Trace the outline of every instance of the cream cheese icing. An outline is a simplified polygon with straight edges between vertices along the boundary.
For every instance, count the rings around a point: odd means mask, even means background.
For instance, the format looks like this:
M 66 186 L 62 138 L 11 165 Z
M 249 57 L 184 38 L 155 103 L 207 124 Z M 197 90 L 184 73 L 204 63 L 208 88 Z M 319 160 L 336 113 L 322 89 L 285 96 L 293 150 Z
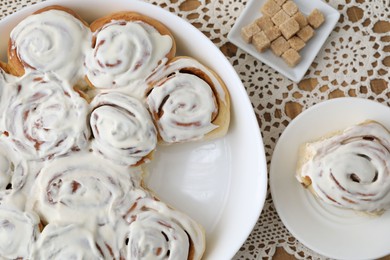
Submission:
M 55 75 L 48 73 L 34 72 L 25 75 L 16 82 L 12 86 L 8 86 L 9 93 L 3 117 L 4 130 L 9 134 L 9 139 L 11 139 L 17 149 L 28 159 L 42 159 L 65 154 L 72 150 L 78 150 L 86 146 L 90 134 L 86 119 L 88 111 L 88 103 L 76 93 L 68 82 L 58 79 Z
M 165 142 L 177 142 L 200 139 L 206 134 L 218 127 L 212 124 L 213 114 L 217 112 L 217 105 L 212 91 L 207 83 L 203 80 L 191 74 L 178 73 L 168 78 L 158 86 L 154 87 L 148 96 L 147 101 L 152 114 L 160 116 L 156 119 L 160 135 Z
M 307 157 L 305 161 L 297 172 L 297 177 L 300 182 L 304 183 L 307 176 L 311 181 L 310 187 L 319 198 L 328 203 L 337 206 L 354 210 L 368 212 L 379 212 L 390 208 L 390 134 L 383 126 L 375 122 L 369 122 L 345 129 L 344 131 L 326 139 L 307 144 L 304 153 Z
M 44 72 L 51 72 L 56 74 L 61 78 L 69 80 L 74 84 L 82 77 L 84 72 L 83 67 L 84 58 L 86 50 L 90 48 L 91 37 L 91 33 L 88 27 L 84 25 L 81 21 L 70 14 L 66 12 L 58 10 L 49 10 L 38 14 L 30 15 L 19 23 L 11 32 L 12 49 L 16 49 L 18 57 L 24 64 L 26 69 L 32 69 Z
M 155 127 L 151 118 L 147 110 L 139 100 L 120 93 L 111 92 L 113 93 L 104 93 L 96 96 L 91 103 L 92 111 L 90 118 L 90 123 L 94 139 L 92 142 L 92 148 L 108 158 L 122 164 L 130 165 L 134 165 L 142 160 L 155 149 L 157 142 L 157 135 Z
M 96 42 L 92 51 L 88 52 L 85 61 L 88 80 L 97 88 L 111 88 L 130 87 L 136 90 L 140 80 L 143 80 L 154 70 L 170 51 L 172 47 L 172 38 L 168 35 L 162 35 L 153 27 L 141 21 L 135 21 L 113 20 L 94 33 L 94 37 L 96 37 Z

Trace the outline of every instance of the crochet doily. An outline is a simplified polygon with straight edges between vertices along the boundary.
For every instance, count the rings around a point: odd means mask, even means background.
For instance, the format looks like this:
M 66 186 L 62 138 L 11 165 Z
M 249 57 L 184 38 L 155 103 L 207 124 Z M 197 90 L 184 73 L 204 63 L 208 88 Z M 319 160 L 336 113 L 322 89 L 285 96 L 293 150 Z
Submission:
M 240 15 L 246 4 L 247 0 L 147 0 L 152 3 L 177 14 L 194 25 L 219 47 L 234 67 L 243 82 L 254 108 L 263 137 L 268 164 L 270 163 L 273 150 L 279 136 L 291 120 L 303 110 L 323 100 L 343 96 L 356 96 L 375 100 L 389 105 L 390 91 L 389 85 L 390 49 L 390 0 L 374 0 L 370 1 L 358 0 L 327 0 L 327 2 L 341 13 L 341 17 L 338 23 L 303 79 L 299 84 L 294 83 L 228 42 L 227 35 L 236 19 Z M 275 210 L 269 191 L 261 216 L 248 239 L 236 255 L 234 259 L 256 259 L 272 257 L 277 247 L 281 246 L 289 253 L 300 259 L 321 259 L 321 256 L 306 248 L 293 237 L 283 225 Z M 41 0 L 2 0 L 0 4 L 0 19 L 26 6 L 43 1 Z

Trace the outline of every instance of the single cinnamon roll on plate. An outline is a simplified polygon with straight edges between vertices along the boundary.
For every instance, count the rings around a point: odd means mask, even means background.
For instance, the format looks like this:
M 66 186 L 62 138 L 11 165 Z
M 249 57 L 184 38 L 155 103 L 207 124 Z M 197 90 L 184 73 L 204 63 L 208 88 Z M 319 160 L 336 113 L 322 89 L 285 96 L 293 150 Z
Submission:
M 361 124 L 350 127 L 340 132 L 324 138 L 318 141 L 305 144 L 302 148 L 297 170 L 297 178 L 304 186 L 308 188 L 318 197 L 325 202 L 329 204 L 347 209 L 370 213 L 380 213 L 390 208 L 390 134 L 388 130 L 378 122 L 372 121 L 368 121 Z
M 91 38 L 91 33 L 88 25 L 80 16 L 70 9 L 62 6 L 50 6 L 39 10 L 24 19 L 11 31 L 8 49 L 8 57 L 11 73 L 15 75 L 20 76 L 24 74 L 26 70 L 38 70 L 44 72 L 51 72 L 64 79 L 70 80 L 74 83 L 78 81 L 82 76 L 83 72 L 84 53 L 89 46 Z
M 227 132 L 230 121 L 230 100 L 229 93 L 224 83 L 217 74 L 193 58 L 180 56 L 171 60 L 167 65 L 163 67 L 148 78 L 149 89 L 147 95 L 147 104 L 158 129 L 161 144 L 168 144 L 198 140 L 204 140 L 216 138 L 224 136 Z
M 100 89 L 108 89 L 125 87 L 129 87 L 139 80 L 143 81 L 149 74 L 161 64 L 172 58 L 175 54 L 176 50 L 176 45 L 172 33 L 161 23 L 148 16 L 133 12 L 119 12 L 101 18 L 93 22 L 90 27 L 93 33 L 92 43 L 92 50 L 87 53 L 85 63 L 87 71 L 86 80 L 92 87 Z M 140 83 L 136 83 L 134 88 L 138 88 Z

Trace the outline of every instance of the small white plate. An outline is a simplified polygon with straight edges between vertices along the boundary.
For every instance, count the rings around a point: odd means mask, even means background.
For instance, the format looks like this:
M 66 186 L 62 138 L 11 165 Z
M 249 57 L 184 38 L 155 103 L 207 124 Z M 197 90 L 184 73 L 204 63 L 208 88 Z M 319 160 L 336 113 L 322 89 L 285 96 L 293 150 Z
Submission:
M 285 76 L 295 82 L 299 82 L 303 77 L 321 48 L 337 23 L 340 16 L 339 12 L 320 0 L 294 0 L 301 12 L 307 16 L 316 8 L 324 14 L 325 18 L 324 24 L 319 28 L 315 30 L 315 35 L 300 52 L 302 59 L 300 63 L 296 67 L 292 68 L 287 65 L 282 58 L 278 57 L 269 49 L 262 53 L 257 51 L 252 44 L 248 44 L 243 41 L 240 34 L 241 28 L 251 23 L 256 19 L 262 16 L 260 8 L 267 0 L 250 0 L 243 11 L 228 35 L 228 39 L 237 46 Z
M 339 259 L 372 259 L 381 257 L 390 253 L 390 210 L 379 216 L 369 216 L 352 211 L 340 209 L 332 206 L 326 205 L 317 199 L 296 180 L 295 172 L 299 146 L 304 143 L 315 140 L 326 134 L 354 125 L 369 119 L 378 121 L 390 130 L 390 108 L 377 102 L 358 98 L 340 98 L 320 103 L 306 110 L 291 122 L 280 137 L 273 154 L 270 171 L 270 184 L 271 192 L 276 209 L 283 222 L 288 229 L 298 240 L 311 249 L 327 257 Z

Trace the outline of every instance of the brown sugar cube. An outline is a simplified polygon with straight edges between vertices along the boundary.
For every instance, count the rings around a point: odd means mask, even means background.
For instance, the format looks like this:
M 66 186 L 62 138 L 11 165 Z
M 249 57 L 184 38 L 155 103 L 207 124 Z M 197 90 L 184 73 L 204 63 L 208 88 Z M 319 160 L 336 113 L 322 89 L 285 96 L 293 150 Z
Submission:
M 241 36 L 246 43 L 251 43 L 252 41 L 253 35 L 254 35 L 262 30 L 257 26 L 257 24 L 256 23 L 252 23 L 246 26 L 241 29 Z
M 301 28 L 302 28 L 309 24 L 308 23 L 307 19 L 299 10 L 293 17 L 298 23 L 300 27 Z
M 290 17 L 285 11 L 281 10 L 275 14 L 271 19 L 274 24 L 278 26 L 280 25 L 289 19 Z
M 308 16 L 307 18 L 308 22 L 312 27 L 316 29 L 322 25 L 325 20 L 324 15 L 318 9 L 314 9 Z
M 298 12 L 298 7 L 293 1 L 289 0 L 282 6 L 282 7 L 285 12 L 290 16 L 292 17 L 294 14 Z
M 267 0 L 263 5 L 261 8 L 261 12 L 265 15 L 267 15 L 271 17 L 275 15 L 281 8 L 279 5 L 278 6 L 274 0 Z
M 295 50 L 291 48 L 284 52 L 282 56 L 282 57 L 287 64 L 291 67 L 294 67 L 300 62 L 301 58 L 300 54 Z
M 280 29 L 276 26 L 274 26 L 269 29 L 264 31 L 264 33 L 265 33 L 267 37 L 271 42 L 277 38 L 281 35 L 281 33 Z
M 271 43 L 271 49 L 275 55 L 280 56 L 291 47 L 284 37 L 281 36 L 279 37 Z
M 299 31 L 299 25 L 297 21 L 294 18 L 290 18 L 279 26 L 280 29 L 284 37 L 287 39 L 291 38 L 294 35 Z
M 288 42 L 291 47 L 292 48 L 299 52 L 302 48 L 303 49 L 306 44 L 305 43 L 303 40 L 296 36 L 294 36 L 288 40 Z
M 268 48 L 270 47 L 270 41 L 267 37 L 263 31 L 259 32 L 253 36 L 252 42 L 254 46 L 259 52 L 263 52 Z
M 282 6 L 286 1 L 287 0 L 274 0 L 277 5 Z
M 306 43 L 314 36 L 314 32 L 313 28 L 309 25 L 306 26 L 300 30 L 297 34 L 298 37 L 300 38 Z
M 260 29 L 264 31 L 274 26 L 274 23 L 272 22 L 270 17 L 265 15 L 255 20 L 256 23 Z

